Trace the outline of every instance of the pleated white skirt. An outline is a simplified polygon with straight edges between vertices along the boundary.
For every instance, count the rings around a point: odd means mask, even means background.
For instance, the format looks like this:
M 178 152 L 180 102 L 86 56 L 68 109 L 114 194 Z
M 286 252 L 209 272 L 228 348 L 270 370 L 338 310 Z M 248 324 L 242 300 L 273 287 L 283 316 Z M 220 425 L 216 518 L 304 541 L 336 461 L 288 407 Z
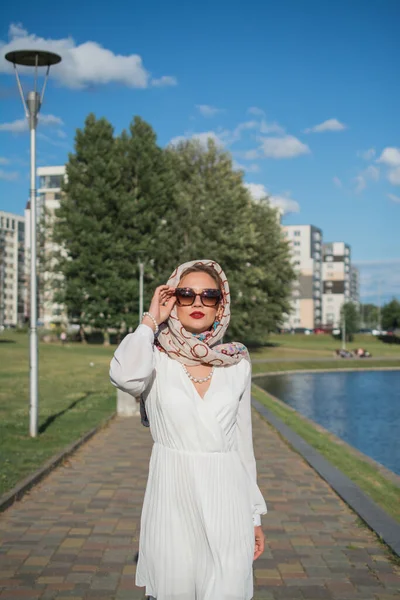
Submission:
M 148 479 L 142 512 L 138 563 L 136 574 L 136 585 L 145 587 L 145 594 L 160 600 L 250 600 L 253 596 L 253 580 L 254 528 L 252 520 L 250 494 L 245 471 L 237 451 L 223 452 L 195 452 L 173 449 L 155 442 L 152 450 Z

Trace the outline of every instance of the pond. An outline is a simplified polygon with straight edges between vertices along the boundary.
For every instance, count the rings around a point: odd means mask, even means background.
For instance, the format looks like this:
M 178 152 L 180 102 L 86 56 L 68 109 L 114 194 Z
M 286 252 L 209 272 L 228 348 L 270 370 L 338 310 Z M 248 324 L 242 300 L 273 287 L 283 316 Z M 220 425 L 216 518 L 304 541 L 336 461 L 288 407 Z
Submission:
M 255 378 L 255 383 L 293 408 L 306 417 L 318 423 L 337 436 L 400 476 L 400 371 L 355 371 L 351 372 L 297 373 Z

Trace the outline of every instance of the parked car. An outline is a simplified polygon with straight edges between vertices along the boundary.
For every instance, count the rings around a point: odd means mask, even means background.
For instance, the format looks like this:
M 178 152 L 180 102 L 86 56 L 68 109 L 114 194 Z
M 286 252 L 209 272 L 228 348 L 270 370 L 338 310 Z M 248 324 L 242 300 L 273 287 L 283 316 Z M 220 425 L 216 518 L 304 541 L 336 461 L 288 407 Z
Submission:
M 295 335 L 296 334 L 302 334 L 309 335 L 313 333 L 313 330 L 311 329 L 300 327 L 296 328 L 294 330 Z
M 326 332 L 327 331 L 321 328 L 315 328 L 314 330 L 314 334 L 325 334 Z

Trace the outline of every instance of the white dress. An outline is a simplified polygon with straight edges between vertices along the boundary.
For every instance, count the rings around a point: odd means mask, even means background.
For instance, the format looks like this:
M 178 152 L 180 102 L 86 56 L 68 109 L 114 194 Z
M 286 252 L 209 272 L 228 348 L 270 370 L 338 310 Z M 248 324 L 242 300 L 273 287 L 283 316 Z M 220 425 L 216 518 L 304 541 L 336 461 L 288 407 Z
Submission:
M 150 461 L 148 478 L 141 518 L 139 557 L 136 573 L 136 585 L 146 587 L 145 593 L 159 600 L 250 600 L 253 596 L 254 523 L 260 524 L 260 515 L 267 512 L 266 504 L 258 487 L 252 437 L 251 406 L 251 366 L 245 359 L 235 365 L 216 368 L 209 387 L 203 399 L 183 370 L 181 364 L 154 347 L 154 335 L 149 326 L 142 324 L 133 333 L 126 336 L 116 351 L 111 363 L 110 378 L 115 386 L 137 397 L 144 393 L 151 434 L 154 441 Z

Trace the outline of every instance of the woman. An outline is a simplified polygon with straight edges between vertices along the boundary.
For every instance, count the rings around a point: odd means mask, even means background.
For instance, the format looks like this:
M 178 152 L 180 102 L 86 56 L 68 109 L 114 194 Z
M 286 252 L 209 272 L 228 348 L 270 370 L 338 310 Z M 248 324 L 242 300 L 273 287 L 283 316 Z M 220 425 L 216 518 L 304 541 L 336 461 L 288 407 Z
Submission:
M 257 484 L 256 466 L 253 449 L 251 413 L 251 366 L 246 348 L 239 343 L 223 344 L 219 343 L 227 329 L 230 317 L 230 298 L 228 282 L 220 266 L 212 260 L 201 260 L 184 263 L 172 275 L 167 284 L 156 289 L 148 312 L 135 332 L 126 336 L 116 351 L 111 364 L 110 375 L 113 385 L 144 400 L 154 443 L 142 513 L 136 585 L 146 587 L 146 594 L 157 600 L 250 600 L 253 596 L 252 562 L 264 551 L 264 535 L 261 528 L 260 515 L 268 511 Z

